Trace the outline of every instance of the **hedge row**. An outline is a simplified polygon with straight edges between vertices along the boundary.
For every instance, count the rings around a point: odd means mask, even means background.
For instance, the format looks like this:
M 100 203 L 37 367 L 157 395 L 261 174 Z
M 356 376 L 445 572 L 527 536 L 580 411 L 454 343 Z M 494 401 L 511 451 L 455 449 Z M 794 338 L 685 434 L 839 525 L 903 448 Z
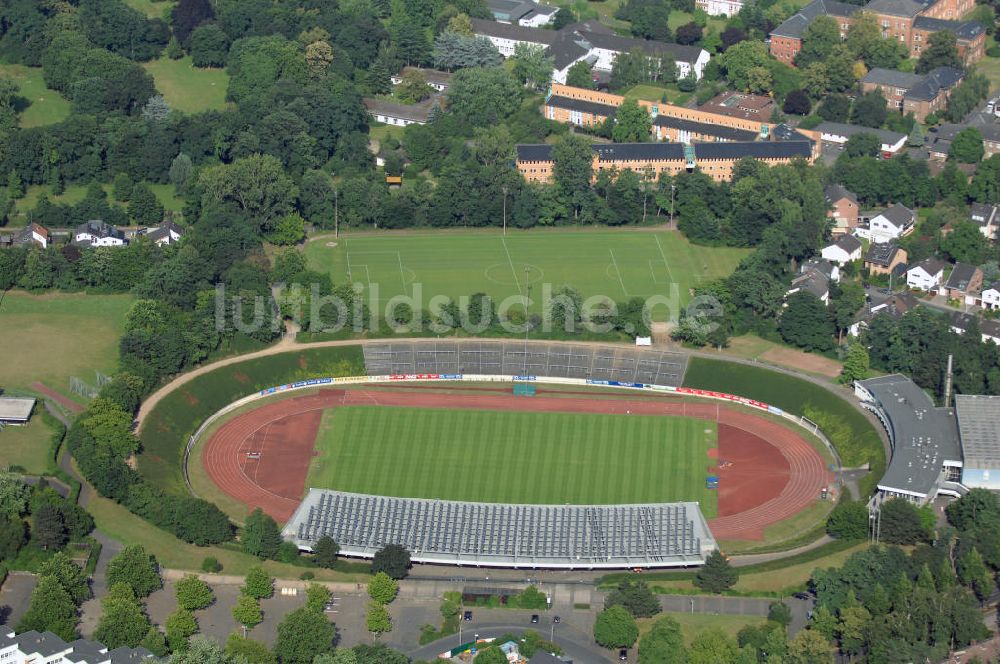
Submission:
M 313 348 L 257 358 L 225 366 L 199 376 L 165 396 L 146 417 L 140 436 L 142 451 L 139 457 L 139 470 L 150 483 L 167 492 L 185 492 L 182 465 L 184 447 L 191 434 L 211 415 L 230 403 L 264 388 L 310 378 L 364 374 L 363 353 L 359 345 L 329 348 Z

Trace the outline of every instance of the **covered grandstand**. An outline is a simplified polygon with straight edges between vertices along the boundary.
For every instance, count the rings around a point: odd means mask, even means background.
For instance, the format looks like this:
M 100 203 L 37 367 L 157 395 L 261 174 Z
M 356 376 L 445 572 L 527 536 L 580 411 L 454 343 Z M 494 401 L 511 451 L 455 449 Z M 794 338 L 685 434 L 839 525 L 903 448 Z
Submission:
M 928 394 L 908 377 L 898 374 L 894 374 L 855 382 L 855 393 L 861 400 L 863 406 L 875 413 L 886 429 L 893 450 L 885 475 L 878 481 L 879 499 L 903 498 L 922 505 L 933 499 L 942 489 L 954 493 L 961 476 L 962 454 L 954 412 L 948 408 L 937 407 Z
M 343 555 L 370 559 L 384 544 L 400 544 L 410 551 L 413 562 L 455 565 L 519 568 L 593 569 L 674 567 L 700 565 L 716 545 L 697 503 L 613 505 L 514 505 L 387 497 L 312 488 L 283 530 L 283 536 L 308 552 L 319 538 L 327 534 L 337 542 Z
M 596 346 L 580 344 L 466 340 L 440 340 L 430 341 L 370 343 L 363 346 L 367 375 L 416 374 L 463 374 L 517 376 L 540 376 L 673 386 L 681 386 L 687 363 L 687 355 L 678 352 L 613 346 Z
M 955 408 L 963 454 L 962 485 L 971 488 L 1000 489 L 1000 396 L 986 395 L 955 395 Z

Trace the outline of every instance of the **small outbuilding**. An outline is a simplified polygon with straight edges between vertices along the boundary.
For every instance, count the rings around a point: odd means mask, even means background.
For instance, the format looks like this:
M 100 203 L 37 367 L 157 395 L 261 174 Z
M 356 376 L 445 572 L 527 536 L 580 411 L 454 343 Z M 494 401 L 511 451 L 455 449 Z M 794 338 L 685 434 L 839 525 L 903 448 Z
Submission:
M 0 425 L 5 425 L 9 424 L 18 425 L 23 425 L 27 423 L 30 417 L 36 402 L 37 401 L 33 398 L 0 397 Z

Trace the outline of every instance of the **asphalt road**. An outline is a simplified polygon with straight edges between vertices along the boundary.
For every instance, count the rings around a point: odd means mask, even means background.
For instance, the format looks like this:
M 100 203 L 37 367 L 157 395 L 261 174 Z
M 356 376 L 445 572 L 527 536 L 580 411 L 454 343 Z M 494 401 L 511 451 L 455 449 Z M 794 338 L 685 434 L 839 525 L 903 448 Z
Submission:
M 567 656 L 571 657 L 575 664 L 603 664 L 617 661 L 613 652 L 600 649 L 597 645 L 583 645 L 591 641 L 590 635 L 585 639 L 576 639 L 579 635 L 574 632 L 570 633 L 560 625 L 555 632 L 554 642 L 562 648 Z M 496 637 L 506 633 L 521 633 L 526 629 L 525 625 L 509 625 L 493 623 L 475 624 L 463 631 L 461 642 L 470 642 L 476 633 L 481 638 Z M 453 635 L 411 651 L 407 654 L 414 660 L 435 660 L 440 653 L 460 644 L 459 635 Z M 546 633 L 542 636 L 547 639 L 550 635 Z

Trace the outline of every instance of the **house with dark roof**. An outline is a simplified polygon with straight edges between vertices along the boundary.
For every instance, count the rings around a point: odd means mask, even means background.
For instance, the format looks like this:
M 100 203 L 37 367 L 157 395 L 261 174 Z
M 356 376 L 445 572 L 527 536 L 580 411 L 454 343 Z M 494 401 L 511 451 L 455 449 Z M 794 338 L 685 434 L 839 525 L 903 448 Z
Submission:
M 837 236 L 851 233 L 858 224 L 859 205 L 856 195 L 841 185 L 834 183 L 824 188 L 825 199 L 830 207 L 827 213 L 827 217 L 833 220 L 833 227 L 830 231 Z
M 952 330 L 958 334 L 965 335 L 974 324 L 979 326 L 981 342 L 990 342 L 1000 346 L 1000 321 L 981 317 L 967 313 L 955 312 L 951 314 L 949 324 Z
M 905 271 L 905 266 L 908 256 L 906 251 L 893 242 L 875 243 L 870 244 L 863 263 L 864 267 L 872 274 L 893 274 Z
M 904 114 L 913 113 L 918 122 L 924 122 L 928 115 L 944 110 L 951 93 L 964 79 L 963 71 L 949 67 L 939 67 L 923 75 L 915 74 L 880 68 L 872 68 L 861 81 L 862 91 L 867 93 L 879 90 L 885 98 L 888 108 Z
M 97 247 L 118 247 L 125 246 L 128 242 L 123 232 L 117 228 L 100 220 L 90 220 L 78 226 L 73 233 L 73 243 L 80 246 Z
M 437 97 L 432 97 L 417 104 L 407 105 L 394 103 L 380 99 L 370 98 L 364 98 L 363 103 L 371 117 L 377 122 L 395 126 L 406 126 L 412 124 L 427 124 L 431 110 L 435 106 L 439 104 Z
M 863 243 L 851 234 L 839 234 L 832 243 L 822 248 L 821 253 L 822 258 L 841 266 L 854 261 L 860 260 Z
M 143 229 L 141 235 L 158 246 L 165 246 L 174 244 L 180 241 L 185 233 L 184 229 L 171 220 L 168 220 L 159 226 Z
M 849 334 L 854 337 L 858 337 L 864 330 L 868 329 L 870 322 L 877 316 L 889 316 L 898 321 L 904 314 L 920 305 L 919 300 L 908 292 L 894 293 L 881 293 L 876 291 L 867 293 L 867 303 L 856 313 L 854 321 L 848 329 Z
M 977 266 L 959 262 L 954 267 L 946 282 L 941 289 L 941 294 L 951 300 L 958 300 L 969 305 L 977 305 L 979 301 L 984 277 L 983 271 Z
M 825 121 L 814 127 L 812 131 L 818 132 L 824 142 L 843 146 L 851 136 L 858 134 L 871 134 L 879 139 L 881 155 L 885 158 L 890 158 L 904 148 L 908 137 L 904 134 L 887 130 L 836 122 Z
M 833 17 L 836 21 L 843 40 L 860 11 L 874 14 L 882 33 L 882 37 L 897 40 L 905 44 L 911 57 L 917 58 L 926 46 L 931 33 L 947 29 L 955 33 L 958 39 L 958 51 L 966 64 L 972 64 L 982 58 L 985 52 L 985 31 L 981 25 L 973 21 L 959 20 L 974 7 L 974 0 L 872 0 L 863 7 L 830 0 L 814 0 L 770 32 L 770 52 L 777 59 L 792 66 L 802 44 L 802 40 L 807 28 L 817 17 L 824 15 Z
M 551 22 L 560 8 L 550 5 L 542 5 L 534 2 L 523 0 L 487 0 L 486 4 L 494 19 L 499 22 L 528 27 L 541 27 Z
M 836 270 L 828 261 L 819 259 L 823 262 L 803 265 L 802 273 L 793 279 L 789 288 L 784 295 L 787 304 L 788 298 L 800 292 L 810 293 L 821 301 L 827 306 L 829 305 L 831 276 L 829 271 L 824 271 L 823 267 L 824 263 Z M 838 279 L 840 272 L 836 272 Z
M 1000 152 L 1000 122 L 980 122 L 974 121 L 967 124 L 959 124 L 945 123 L 937 127 L 931 128 L 928 134 L 928 155 L 930 159 L 938 161 L 945 161 L 949 156 L 951 144 L 957 134 L 964 129 L 972 127 L 978 130 L 983 138 L 984 154 L 984 160 Z
M 943 282 L 946 263 L 938 259 L 929 257 L 922 260 L 911 266 L 906 273 L 906 283 L 909 288 L 916 289 L 928 292 L 935 291 Z
M 897 203 L 884 210 L 872 218 L 867 226 L 859 226 L 856 230 L 857 235 L 876 244 L 886 243 L 908 235 L 914 230 L 916 222 L 916 213 L 907 207 Z
M 470 19 L 475 35 L 489 40 L 505 58 L 512 56 L 518 44 L 525 43 L 543 47 L 554 62 L 553 80 L 558 83 L 565 83 L 569 68 L 576 63 L 586 59 L 596 71 L 610 72 L 617 54 L 638 50 L 650 57 L 673 61 L 676 66 L 678 78 L 683 78 L 692 75 L 697 79 L 701 78 L 710 56 L 707 51 L 698 47 L 617 36 L 605 26 L 588 22 L 568 25 L 557 31 L 527 27 L 479 19 Z
M 11 243 L 14 245 L 27 245 L 34 244 L 42 248 L 47 248 L 52 241 L 52 237 L 48 229 L 37 223 L 32 222 L 22 229 L 11 236 Z

